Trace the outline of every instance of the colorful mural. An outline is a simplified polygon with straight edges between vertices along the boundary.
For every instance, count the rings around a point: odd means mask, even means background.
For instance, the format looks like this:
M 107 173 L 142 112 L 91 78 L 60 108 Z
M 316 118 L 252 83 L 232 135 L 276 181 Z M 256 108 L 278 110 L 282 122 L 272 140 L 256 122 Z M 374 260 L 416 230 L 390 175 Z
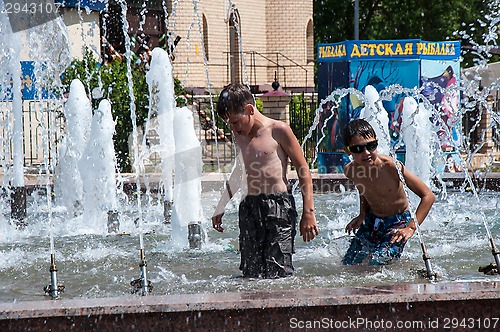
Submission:
M 460 43 L 456 41 L 433 42 L 417 40 L 384 40 L 380 41 L 347 41 L 340 43 L 318 45 L 318 96 L 320 100 L 327 98 L 335 89 L 352 87 L 362 92 L 370 84 L 379 92 L 392 85 L 399 85 L 404 88 L 422 88 L 422 95 L 428 99 L 437 111 L 432 121 L 440 129 L 438 133 L 443 151 L 450 151 L 460 144 L 458 132 L 461 126 L 460 120 L 456 115 L 459 101 L 456 93 L 443 93 L 443 89 L 453 86 L 459 78 L 459 69 Z M 341 130 L 349 120 L 358 118 L 365 104 L 355 95 L 350 93 L 349 98 L 344 98 L 338 108 L 332 109 L 331 102 L 324 104 L 320 125 L 331 116 L 323 130 L 328 139 L 323 140 L 320 149 L 324 152 L 340 152 L 343 148 Z M 399 151 L 404 153 L 404 145 L 400 138 L 402 106 L 405 95 L 396 95 L 390 100 L 382 100 L 389 117 L 389 131 L 393 148 L 397 142 L 400 147 Z

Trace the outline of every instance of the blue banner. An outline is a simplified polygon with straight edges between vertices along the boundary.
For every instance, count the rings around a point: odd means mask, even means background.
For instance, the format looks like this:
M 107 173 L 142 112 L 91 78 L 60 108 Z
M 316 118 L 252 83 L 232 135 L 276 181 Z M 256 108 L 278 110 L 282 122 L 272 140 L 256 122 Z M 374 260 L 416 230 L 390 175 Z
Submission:
M 88 8 L 92 10 L 99 11 L 105 11 L 107 6 L 108 0 L 56 0 L 53 2 L 61 4 L 65 7 L 84 8 Z
M 408 40 L 366 40 L 346 41 L 338 43 L 328 44 L 318 44 L 318 62 L 346 61 L 357 60 L 384 60 L 407 59 L 451 60 L 459 59 L 460 53 L 460 41 L 440 41 L 436 42 L 424 41 L 417 39 L 410 39 Z
M 45 100 L 51 98 L 55 98 L 54 94 L 49 92 L 46 88 L 37 84 L 35 74 L 35 61 L 21 61 L 21 82 L 22 100 Z M 6 91 L 2 91 L 3 100 L 13 100 L 12 87 L 13 83 L 11 79 L 7 87 Z M 43 64 L 41 70 L 43 70 L 44 66 Z

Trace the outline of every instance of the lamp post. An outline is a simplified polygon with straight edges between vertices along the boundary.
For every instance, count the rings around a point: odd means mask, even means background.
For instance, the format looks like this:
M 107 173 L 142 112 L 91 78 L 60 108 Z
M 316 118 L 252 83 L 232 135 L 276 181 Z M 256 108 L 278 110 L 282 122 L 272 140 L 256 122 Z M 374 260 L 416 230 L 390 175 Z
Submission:
M 359 40 L 359 0 L 354 0 L 354 38 L 355 40 Z

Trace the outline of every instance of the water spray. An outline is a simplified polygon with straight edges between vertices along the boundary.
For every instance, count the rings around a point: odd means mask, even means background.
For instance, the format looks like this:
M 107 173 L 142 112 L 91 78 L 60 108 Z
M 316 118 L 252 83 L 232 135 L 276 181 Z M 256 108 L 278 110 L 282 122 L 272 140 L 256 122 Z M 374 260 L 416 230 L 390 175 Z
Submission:
M 483 212 L 480 212 L 483 225 L 486 231 L 488 240 L 490 243 L 492 250 L 492 254 L 495 260 L 495 264 L 490 264 L 486 266 L 480 266 L 478 269 L 479 272 L 490 275 L 500 274 L 499 268 L 500 264 L 500 252 L 496 246 L 492 235 L 488 226 L 486 222 L 486 218 Z M 464 160 L 460 157 L 461 164 L 466 180 L 469 184 L 472 192 L 478 204 L 480 203 L 479 195 L 476 187 L 470 173 Z
M 147 265 L 145 257 L 144 243 L 142 227 L 142 215 L 141 192 L 141 188 L 139 172 L 141 162 L 138 147 L 138 141 L 137 118 L 132 76 L 131 59 L 132 54 L 131 49 L 130 37 L 128 33 L 129 27 L 127 19 L 127 4 L 125 0 L 121 0 L 119 3 L 121 8 L 121 12 L 123 25 L 123 30 L 125 38 L 126 60 L 127 71 L 126 73 L 128 84 L 128 91 L 130 99 L 130 115 L 132 122 L 132 138 L 133 144 L 135 177 L 137 198 L 139 236 L 140 248 L 140 260 L 141 278 L 132 281 L 131 284 L 134 288 L 133 293 L 141 292 L 141 295 L 146 295 L 152 291 L 152 287 L 147 277 L 146 269 Z

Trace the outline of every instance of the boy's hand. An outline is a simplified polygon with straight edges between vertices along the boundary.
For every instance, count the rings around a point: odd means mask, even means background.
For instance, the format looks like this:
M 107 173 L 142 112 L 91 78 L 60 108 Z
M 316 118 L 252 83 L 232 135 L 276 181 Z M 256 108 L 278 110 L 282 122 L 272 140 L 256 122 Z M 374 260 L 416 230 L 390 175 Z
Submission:
M 319 231 L 316 222 L 315 216 L 313 212 L 306 212 L 308 213 L 303 213 L 302 216 L 300 223 L 300 234 L 302 237 L 304 242 L 308 242 L 312 240 L 313 238 L 319 234 Z
M 360 228 L 365 218 L 358 215 L 357 217 L 353 218 L 349 224 L 347 225 L 345 229 L 346 233 L 350 234 L 351 232 L 355 233 L 356 229 Z
M 409 226 L 404 228 L 394 230 L 390 242 L 391 243 L 399 242 L 406 243 L 410 237 L 414 235 L 415 229 Z
M 223 212 L 222 214 L 216 215 L 212 217 L 212 222 L 213 228 L 219 232 L 223 232 L 222 222 L 222 218 L 224 214 Z

